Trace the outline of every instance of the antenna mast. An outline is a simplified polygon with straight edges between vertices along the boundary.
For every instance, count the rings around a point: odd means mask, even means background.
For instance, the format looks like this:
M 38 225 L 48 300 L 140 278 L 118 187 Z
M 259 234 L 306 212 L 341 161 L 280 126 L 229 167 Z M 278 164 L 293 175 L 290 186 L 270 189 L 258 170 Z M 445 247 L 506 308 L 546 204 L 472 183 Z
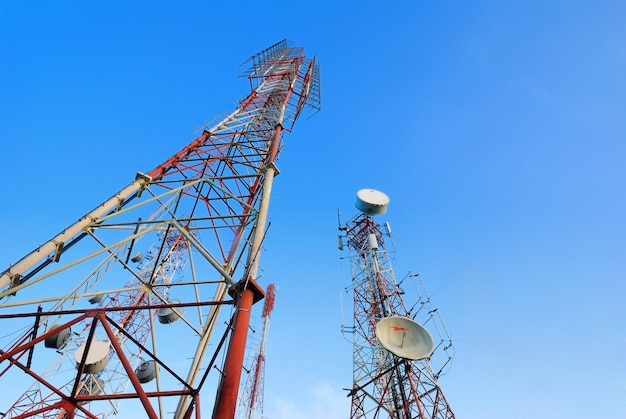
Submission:
M 351 419 L 371 418 L 418 419 L 451 419 L 455 417 L 449 406 L 438 381 L 444 367 L 448 365 L 451 358 L 452 343 L 441 321 L 437 309 L 433 309 L 425 289 L 420 293 L 418 302 L 408 310 L 403 300 L 404 292 L 395 279 L 389 256 L 387 244 L 391 242 L 390 228 L 387 224 L 384 232 L 373 216 L 385 214 L 389 199 L 384 193 L 369 188 L 358 191 L 356 205 L 360 212 L 347 222 L 344 227 L 340 226 L 340 240 L 348 250 L 352 275 L 351 289 L 353 293 L 354 315 L 354 326 L 344 329 L 344 333 L 351 333 L 353 342 L 353 384 L 349 392 L 351 399 Z M 432 363 L 441 359 L 441 368 L 434 371 Z M 436 332 L 434 339 L 430 332 Z

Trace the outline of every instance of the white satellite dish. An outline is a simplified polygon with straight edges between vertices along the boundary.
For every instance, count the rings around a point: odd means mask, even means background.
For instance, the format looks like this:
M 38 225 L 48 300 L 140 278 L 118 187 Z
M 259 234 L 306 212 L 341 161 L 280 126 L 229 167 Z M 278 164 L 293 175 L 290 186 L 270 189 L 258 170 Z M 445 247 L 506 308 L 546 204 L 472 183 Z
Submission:
M 428 330 L 418 323 L 406 317 L 392 316 L 380 320 L 376 325 L 375 330 L 376 336 L 382 346 L 395 355 L 399 357 L 415 360 L 428 358 L 434 350 L 434 342 L 432 337 Z
M 57 333 L 46 338 L 44 344 L 46 348 L 63 349 L 69 340 L 71 336 L 71 328 L 69 327 L 61 330 L 59 326 L 53 329 L 54 330 L 59 329 Z
M 381 215 L 386 212 L 386 208 L 389 203 L 389 199 L 387 195 L 382 192 L 372 189 L 362 189 L 357 192 L 357 199 L 355 206 L 362 212 L 369 216 Z
M 183 315 L 184 311 L 184 307 L 175 307 L 173 308 L 169 307 L 166 307 L 158 309 L 157 314 L 159 322 L 163 324 L 167 324 L 172 323 L 179 319 Z M 180 303 L 180 300 L 171 300 L 170 303 L 175 304 Z
M 147 383 L 151 381 L 156 378 L 156 362 L 153 360 L 143 361 L 135 370 L 135 373 L 140 383 Z
M 78 368 L 86 349 L 88 351 L 85 362 L 84 373 L 96 373 L 102 370 L 108 364 L 110 353 L 110 343 L 107 341 L 93 340 L 88 350 L 85 343 L 79 346 L 75 352 L 74 357 Z

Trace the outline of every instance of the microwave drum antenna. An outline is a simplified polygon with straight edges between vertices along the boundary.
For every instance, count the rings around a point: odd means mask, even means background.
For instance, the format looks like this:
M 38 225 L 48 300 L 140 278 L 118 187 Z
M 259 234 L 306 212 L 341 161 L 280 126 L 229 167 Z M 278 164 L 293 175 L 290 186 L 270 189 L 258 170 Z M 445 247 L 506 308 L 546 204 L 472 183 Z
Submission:
M 377 323 L 375 332 L 378 340 L 383 347 L 398 357 L 414 360 L 425 359 L 430 357 L 434 350 L 434 342 L 433 338 L 426 328 L 420 324 L 408 318 L 399 316 L 385 317 Z

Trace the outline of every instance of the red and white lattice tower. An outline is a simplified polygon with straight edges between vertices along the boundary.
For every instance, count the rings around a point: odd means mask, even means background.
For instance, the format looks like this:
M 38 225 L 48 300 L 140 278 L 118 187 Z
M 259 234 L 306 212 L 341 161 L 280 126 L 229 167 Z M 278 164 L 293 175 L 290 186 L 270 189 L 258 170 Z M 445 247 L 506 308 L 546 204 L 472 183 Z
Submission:
M 248 59 L 251 92 L 233 112 L 211 127 L 207 125 L 196 139 L 151 171 L 137 174 L 134 181 L 0 274 L 0 385 L 3 390 L 0 406 L 4 418 L 103 418 L 117 415 L 121 417 L 178 418 L 200 417 L 203 411 L 213 412 L 213 418 L 234 418 L 252 305 L 264 297 L 263 288 L 256 282 L 262 245 L 266 230 L 270 196 L 285 133 L 290 131 L 305 107 L 317 112 L 320 108 L 319 68 L 314 58 L 306 58 L 303 50 L 281 41 Z
M 264 393 L 265 365 L 265 351 L 269 329 L 270 318 L 275 302 L 275 288 L 272 282 L 266 287 L 265 294 L 265 298 L 261 318 L 261 328 L 258 346 L 252 360 L 248 373 L 244 389 L 241 394 L 240 399 L 240 403 L 241 407 L 238 411 L 237 417 L 241 419 L 263 419 Z
M 407 276 L 414 282 L 417 301 L 408 309 L 403 300 L 404 290 L 394 277 L 390 259 L 391 231 L 387 223 L 383 229 L 373 217 L 385 213 L 389 198 L 383 193 L 369 188 L 358 191 L 356 205 L 360 212 L 344 225 L 340 225 L 339 250 L 348 249 L 352 279 L 350 287 L 346 291 L 353 292 L 354 322 L 352 326 L 342 326 L 342 333 L 352 335 L 353 347 L 353 383 L 349 393 L 351 400 L 351 419 L 371 418 L 424 419 L 428 418 L 451 419 L 454 415 L 439 384 L 439 378 L 446 370 L 452 357 L 453 345 L 437 309 L 433 307 L 420 276 Z

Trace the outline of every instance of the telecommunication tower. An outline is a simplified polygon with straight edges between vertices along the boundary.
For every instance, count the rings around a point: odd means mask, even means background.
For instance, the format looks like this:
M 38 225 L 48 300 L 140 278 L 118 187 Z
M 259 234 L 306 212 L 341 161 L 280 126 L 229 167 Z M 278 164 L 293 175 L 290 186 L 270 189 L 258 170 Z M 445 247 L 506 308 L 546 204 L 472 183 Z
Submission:
M 261 328 L 259 341 L 249 369 L 247 371 L 248 375 L 240 399 L 241 408 L 238 412 L 238 418 L 243 419 L 263 419 L 264 397 L 265 365 L 265 350 L 268 336 L 271 313 L 274 307 L 275 299 L 275 287 L 272 282 L 266 287 L 265 296 L 261 318 Z
M 429 296 L 419 275 L 408 275 L 406 279 L 419 280 L 414 282 L 417 300 L 411 307 L 407 307 L 403 299 L 403 280 L 398 283 L 394 277 L 390 257 L 391 230 L 387 222 L 383 228 L 373 217 L 385 214 L 389 199 L 384 193 L 371 189 L 363 189 L 357 192 L 356 206 L 360 211 L 343 226 L 340 221 L 339 249 L 348 251 L 352 278 L 351 285 L 345 290 L 353 292 L 354 318 L 352 326 L 342 326 L 342 332 L 352 336 L 353 348 L 353 383 L 348 395 L 351 399 L 351 419 L 371 418 L 418 419 L 432 418 L 451 419 L 455 417 L 439 384 L 439 378 L 447 369 L 452 358 L 452 342 L 437 309 L 433 307 Z
M 306 58 L 303 48 L 292 47 L 284 39 L 246 60 L 251 92 L 230 115 L 213 125 L 206 124 L 197 138 L 150 172 L 137 174 L 132 182 L 70 226 L 0 273 L 0 386 L 3 390 L 0 408 L 3 418 L 107 418 L 118 414 L 122 417 L 177 418 L 200 418 L 203 410 L 212 409 L 214 418 L 234 418 L 237 402 L 251 309 L 266 294 L 257 281 L 262 242 L 266 233 L 270 196 L 285 133 L 290 132 L 305 107 L 314 112 L 320 109 L 319 67 L 314 58 Z

